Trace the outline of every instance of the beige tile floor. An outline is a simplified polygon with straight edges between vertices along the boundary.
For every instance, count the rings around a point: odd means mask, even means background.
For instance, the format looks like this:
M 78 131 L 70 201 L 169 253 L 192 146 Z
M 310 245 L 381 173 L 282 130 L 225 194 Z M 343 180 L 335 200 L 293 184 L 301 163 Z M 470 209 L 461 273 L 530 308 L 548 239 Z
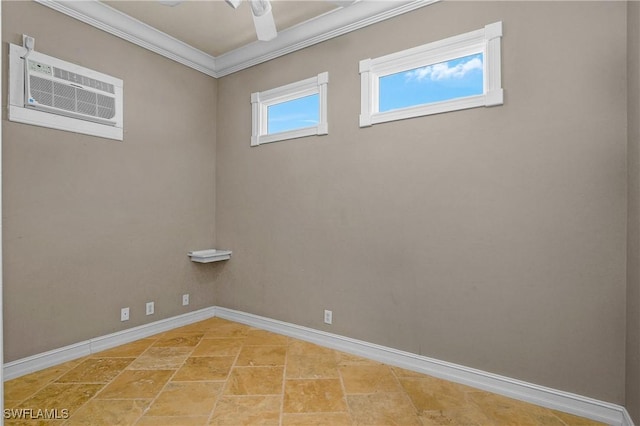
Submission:
M 7 425 L 145 425 L 159 426 L 168 425 L 329 425 L 518 425 L 594 425 L 598 423 L 563 413 L 535 406 L 465 386 L 383 364 L 218 318 L 213 318 L 5 382 L 5 409 L 31 409 L 30 417 L 45 416 L 39 409 L 66 419 L 51 420 L 15 419 L 6 421 Z

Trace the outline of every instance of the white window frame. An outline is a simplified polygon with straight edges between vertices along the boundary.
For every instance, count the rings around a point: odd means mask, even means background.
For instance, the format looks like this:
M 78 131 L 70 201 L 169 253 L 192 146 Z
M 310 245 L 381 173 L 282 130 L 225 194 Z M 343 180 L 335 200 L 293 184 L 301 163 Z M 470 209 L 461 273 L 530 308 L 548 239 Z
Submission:
M 503 90 L 501 86 L 501 52 L 502 22 L 494 22 L 481 29 L 373 59 L 360 60 L 361 92 L 361 104 L 360 127 L 366 127 L 380 123 L 482 106 L 489 107 L 503 104 Z M 381 112 L 379 110 L 379 81 L 381 77 L 452 60 L 479 53 L 483 53 L 483 94 L 424 104 Z
M 262 144 L 315 135 L 328 135 L 327 103 L 328 72 L 323 72 L 314 77 L 262 92 L 251 93 L 252 113 L 252 129 L 251 146 L 257 146 Z M 319 123 L 313 126 L 282 132 L 268 134 L 268 110 L 270 106 L 290 101 L 315 94 L 319 94 Z

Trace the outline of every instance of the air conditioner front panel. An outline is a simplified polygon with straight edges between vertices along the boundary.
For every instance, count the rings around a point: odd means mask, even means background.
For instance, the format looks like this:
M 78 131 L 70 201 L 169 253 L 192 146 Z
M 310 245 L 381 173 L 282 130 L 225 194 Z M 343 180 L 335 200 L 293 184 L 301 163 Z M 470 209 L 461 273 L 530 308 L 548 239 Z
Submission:
M 34 108 L 106 124 L 115 125 L 116 105 L 114 97 L 109 94 L 104 94 L 84 88 L 71 81 L 80 81 L 100 88 L 107 92 L 113 91 L 113 85 L 84 76 L 34 61 L 29 60 L 26 101 L 25 105 Z M 55 75 L 63 77 L 60 81 L 56 81 Z
M 8 120 L 17 122 L 119 140 L 123 140 L 123 81 L 112 76 L 32 50 L 25 58 L 26 51 L 25 47 L 9 44 L 9 61 Z

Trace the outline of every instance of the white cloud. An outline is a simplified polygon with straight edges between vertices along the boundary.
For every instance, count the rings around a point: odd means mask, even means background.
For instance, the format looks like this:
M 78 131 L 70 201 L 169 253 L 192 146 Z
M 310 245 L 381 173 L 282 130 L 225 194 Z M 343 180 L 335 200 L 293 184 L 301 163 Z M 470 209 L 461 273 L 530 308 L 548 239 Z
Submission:
M 450 68 L 447 62 L 427 66 L 406 72 L 405 76 L 408 82 L 414 80 L 419 82 L 428 78 L 432 81 L 437 81 L 454 78 L 461 79 L 468 73 L 474 70 L 482 70 L 483 66 L 481 57 L 476 56 L 465 62 L 462 62 Z
M 317 124 L 319 120 L 315 119 L 309 119 L 310 113 L 292 113 L 288 114 L 283 114 L 281 115 L 273 114 L 269 116 L 269 122 L 286 122 L 295 121 L 308 122 Z

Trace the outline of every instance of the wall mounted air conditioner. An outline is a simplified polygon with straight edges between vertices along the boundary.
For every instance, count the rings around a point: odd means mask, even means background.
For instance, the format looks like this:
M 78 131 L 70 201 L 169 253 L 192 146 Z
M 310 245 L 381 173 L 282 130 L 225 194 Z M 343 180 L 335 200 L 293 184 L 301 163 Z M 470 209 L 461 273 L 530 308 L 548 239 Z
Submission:
M 121 140 L 123 139 L 123 82 L 119 79 L 32 50 L 27 54 L 28 50 L 24 47 L 10 44 L 9 120 L 24 123 Z

